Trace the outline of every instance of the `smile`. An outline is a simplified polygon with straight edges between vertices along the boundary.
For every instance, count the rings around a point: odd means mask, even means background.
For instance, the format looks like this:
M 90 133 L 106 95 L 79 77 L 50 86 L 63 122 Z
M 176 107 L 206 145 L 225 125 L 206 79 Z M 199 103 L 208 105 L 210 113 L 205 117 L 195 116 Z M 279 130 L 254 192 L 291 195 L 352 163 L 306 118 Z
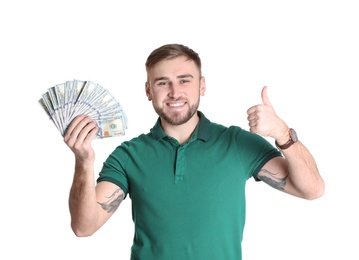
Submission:
M 183 102 L 179 103 L 168 103 L 168 106 L 173 107 L 179 107 L 184 105 L 185 103 L 186 102 Z

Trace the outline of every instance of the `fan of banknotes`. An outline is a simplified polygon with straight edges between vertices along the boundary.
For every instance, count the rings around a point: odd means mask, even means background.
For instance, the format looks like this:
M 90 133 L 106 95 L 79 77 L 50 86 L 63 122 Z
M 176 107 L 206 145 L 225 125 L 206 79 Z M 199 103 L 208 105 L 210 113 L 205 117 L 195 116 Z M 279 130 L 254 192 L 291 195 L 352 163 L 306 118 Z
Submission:
M 64 136 L 68 126 L 77 115 L 83 114 L 91 117 L 91 119 L 97 123 L 99 130 L 95 138 L 101 138 L 119 136 L 125 135 L 125 131 L 127 128 L 127 117 L 120 104 L 109 92 L 100 85 L 89 81 L 74 80 L 58 84 L 48 89 L 41 97 L 39 102 L 49 117 L 63 136 Z

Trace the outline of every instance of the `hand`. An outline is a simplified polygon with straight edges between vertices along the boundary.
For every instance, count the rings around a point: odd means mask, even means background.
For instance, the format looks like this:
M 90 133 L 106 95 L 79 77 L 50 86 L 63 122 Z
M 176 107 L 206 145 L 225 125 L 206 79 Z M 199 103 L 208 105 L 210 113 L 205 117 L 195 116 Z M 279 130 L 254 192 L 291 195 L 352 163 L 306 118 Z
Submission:
M 67 130 L 64 137 L 64 141 L 67 145 L 73 152 L 76 158 L 82 161 L 91 160 L 93 161 L 95 156 L 94 152 L 92 148 L 91 143 L 93 139 L 98 131 L 98 128 L 96 122 L 92 121 L 90 116 L 79 115 L 72 121 Z
M 289 136 L 289 129 L 285 122 L 279 118 L 275 112 L 267 94 L 267 86 L 264 86 L 261 93 L 262 100 L 262 104 L 257 105 L 253 106 L 247 110 L 248 117 L 247 118 L 249 123 L 250 131 L 251 132 L 259 134 L 263 136 L 267 136 L 272 137 L 277 140 L 288 140 Z

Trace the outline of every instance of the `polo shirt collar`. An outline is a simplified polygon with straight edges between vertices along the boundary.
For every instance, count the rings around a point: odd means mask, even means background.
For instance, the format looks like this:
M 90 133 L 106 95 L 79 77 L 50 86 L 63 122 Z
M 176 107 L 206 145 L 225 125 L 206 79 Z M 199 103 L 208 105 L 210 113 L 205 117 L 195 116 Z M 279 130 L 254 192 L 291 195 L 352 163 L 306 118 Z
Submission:
M 201 111 L 197 111 L 199 117 L 199 121 L 194 132 L 193 132 L 192 136 L 190 140 L 200 139 L 206 142 L 209 139 L 211 131 L 210 122 L 204 115 Z M 156 140 L 159 140 L 163 138 L 168 136 L 164 131 L 161 125 L 161 121 L 159 117 L 154 126 L 150 131 Z

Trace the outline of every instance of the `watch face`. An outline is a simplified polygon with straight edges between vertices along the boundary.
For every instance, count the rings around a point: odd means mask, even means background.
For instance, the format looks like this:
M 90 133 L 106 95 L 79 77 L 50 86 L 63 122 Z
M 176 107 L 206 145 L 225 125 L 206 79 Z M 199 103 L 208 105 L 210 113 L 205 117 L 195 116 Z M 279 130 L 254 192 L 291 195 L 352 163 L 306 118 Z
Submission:
M 290 131 L 290 135 L 293 142 L 297 142 L 298 141 L 298 137 L 296 131 L 295 130 L 291 128 Z

